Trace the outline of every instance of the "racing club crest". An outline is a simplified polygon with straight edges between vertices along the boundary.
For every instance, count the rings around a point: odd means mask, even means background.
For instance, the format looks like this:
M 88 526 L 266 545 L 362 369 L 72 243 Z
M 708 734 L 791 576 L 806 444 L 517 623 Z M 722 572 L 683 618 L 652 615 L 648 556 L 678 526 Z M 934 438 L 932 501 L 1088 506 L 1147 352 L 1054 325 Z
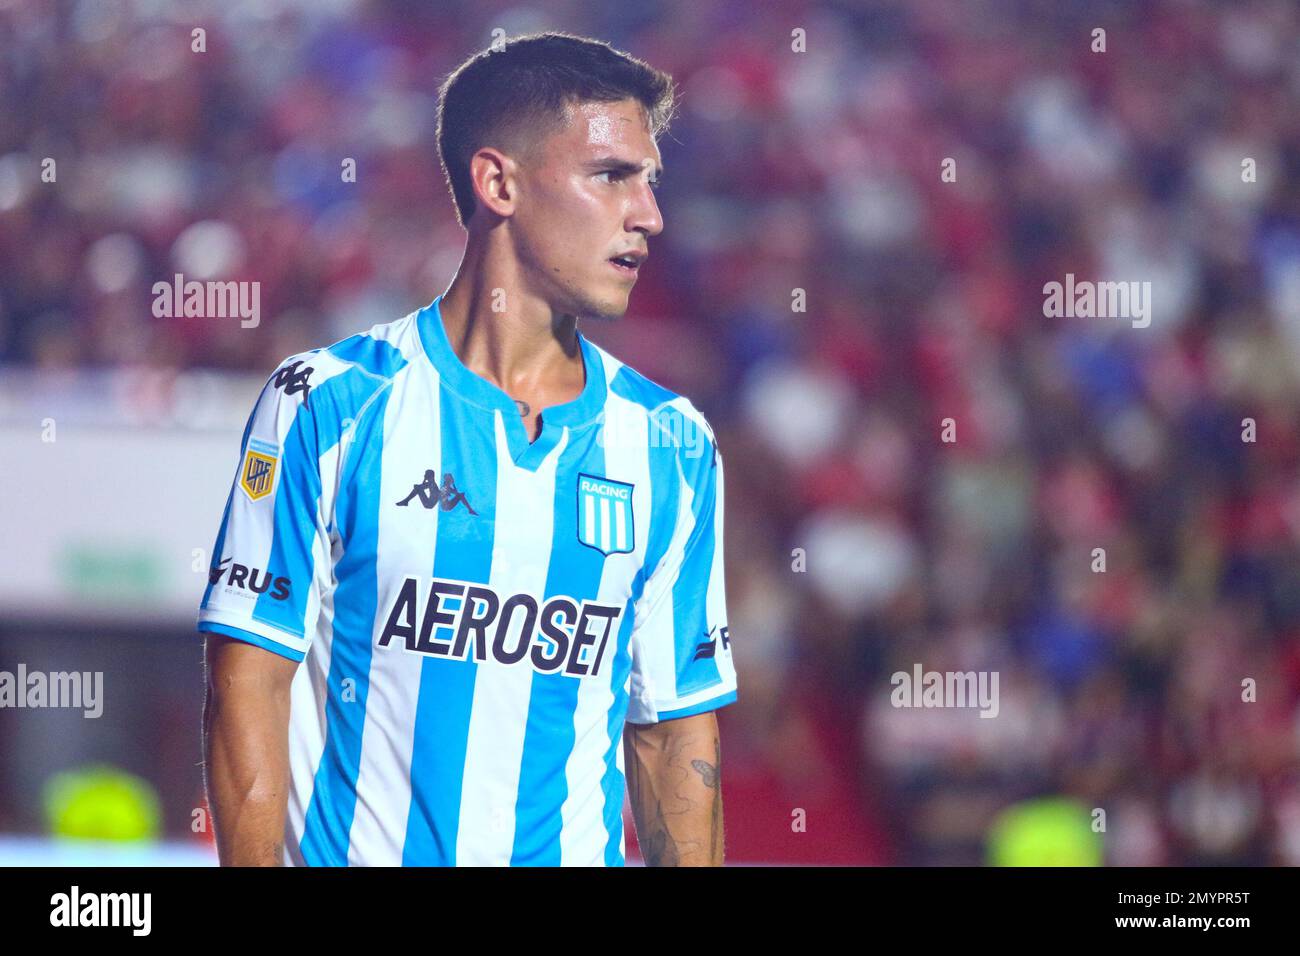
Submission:
M 633 517 L 632 484 L 615 481 L 599 476 L 579 474 L 577 489 L 577 535 L 581 543 L 607 555 L 632 552 L 635 545 L 635 529 Z

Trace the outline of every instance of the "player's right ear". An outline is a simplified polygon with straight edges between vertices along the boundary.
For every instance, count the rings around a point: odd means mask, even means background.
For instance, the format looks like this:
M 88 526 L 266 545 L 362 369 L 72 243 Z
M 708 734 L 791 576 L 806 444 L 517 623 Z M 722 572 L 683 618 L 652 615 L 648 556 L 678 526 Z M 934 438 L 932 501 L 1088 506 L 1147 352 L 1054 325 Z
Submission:
M 518 193 L 518 164 L 499 150 L 484 146 L 475 153 L 470 162 L 470 176 L 475 194 L 476 206 L 503 218 L 513 215 Z

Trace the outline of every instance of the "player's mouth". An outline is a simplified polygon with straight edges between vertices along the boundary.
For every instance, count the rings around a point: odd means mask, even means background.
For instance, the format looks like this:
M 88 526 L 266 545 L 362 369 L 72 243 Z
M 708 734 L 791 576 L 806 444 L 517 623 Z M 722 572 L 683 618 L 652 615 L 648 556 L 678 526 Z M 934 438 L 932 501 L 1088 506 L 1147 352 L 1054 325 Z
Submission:
M 616 256 L 610 257 L 609 261 L 618 273 L 626 277 L 635 278 L 641 265 L 648 257 L 648 253 L 637 251 L 632 251 Z

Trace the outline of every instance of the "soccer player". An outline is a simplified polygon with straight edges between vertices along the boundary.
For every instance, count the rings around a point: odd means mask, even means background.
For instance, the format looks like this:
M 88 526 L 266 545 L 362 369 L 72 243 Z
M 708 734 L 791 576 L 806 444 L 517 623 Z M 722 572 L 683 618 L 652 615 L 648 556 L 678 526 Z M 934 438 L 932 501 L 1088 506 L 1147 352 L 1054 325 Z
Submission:
M 652 865 L 722 865 L 723 837 L 717 709 L 736 699 L 723 575 L 723 466 L 709 425 L 690 402 L 637 373 L 581 335 L 577 320 L 620 317 L 662 221 L 653 192 L 662 168 L 656 140 L 673 110 L 673 83 L 667 75 L 604 44 L 557 33 L 521 38 L 467 60 L 441 86 L 437 134 L 443 168 L 468 239 L 461 266 L 447 290 L 426 307 L 338 342 L 287 358 L 266 383 L 248 422 L 198 621 L 206 640 L 205 776 L 223 864 L 308 865 L 623 865 L 625 784 L 644 857 Z

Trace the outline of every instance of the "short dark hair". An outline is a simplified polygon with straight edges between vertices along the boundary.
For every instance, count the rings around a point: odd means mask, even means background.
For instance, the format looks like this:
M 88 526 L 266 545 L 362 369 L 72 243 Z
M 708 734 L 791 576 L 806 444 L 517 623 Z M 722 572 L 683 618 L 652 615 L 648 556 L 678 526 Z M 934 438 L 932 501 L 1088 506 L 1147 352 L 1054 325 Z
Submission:
M 669 75 L 602 42 L 563 33 L 549 32 L 515 38 L 495 49 L 484 50 L 464 62 L 449 75 L 440 88 L 437 112 L 437 138 L 442 168 L 455 202 L 458 220 L 466 228 L 476 205 L 470 175 L 470 158 L 485 145 L 523 151 L 563 123 L 565 105 L 586 102 L 616 102 L 633 97 L 643 105 L 654 138 L 667 128 L 674 106 L 674 83 Z

